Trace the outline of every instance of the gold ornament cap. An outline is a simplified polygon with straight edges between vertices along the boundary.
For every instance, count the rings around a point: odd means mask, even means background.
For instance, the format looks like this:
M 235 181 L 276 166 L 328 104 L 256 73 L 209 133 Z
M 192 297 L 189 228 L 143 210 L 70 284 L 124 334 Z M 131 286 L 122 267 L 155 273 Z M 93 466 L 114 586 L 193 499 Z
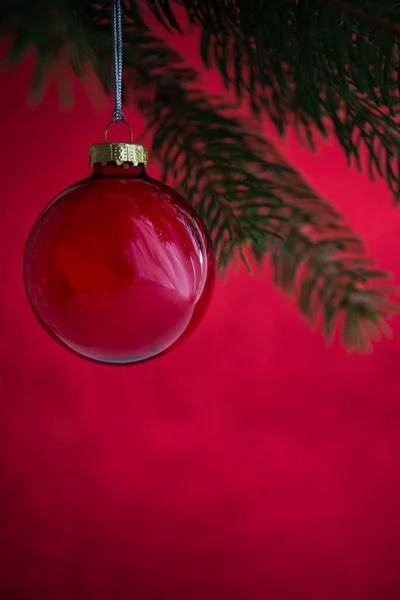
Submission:
M 146 147 L 142 145 L 132 143 L 133 136 L 131 126 L 124 118 L 118 121 L 114 120 L 107 125 L 104 134 L 105 143 L 91 145 L 89 149 L 89 164 L 92 168 L 97 162 L 104 166 L 109 162 L 113 162 L 120 166 L 124 163 L 133 163 L 135 167 L 142 163 L 146 169 L 148 162 L 148 151 Z M 107 138 L 108 131 L 111 126 L 118 122 L 124 125 L 128 128 L 130 136 L 130 142 L 109 142 Z
M 97 162 L 104 166 L 109 162 L 113 162 L 120 165 L 127 162 L 132 163 L 136 166 L 143 164 L 146 168 L 148 164 L 148 151 L 146 147 L 142 145 L 125 142 L 107 142 L 103 143 L 91 145 L 89 149 L 89 164 L 92 168 Z

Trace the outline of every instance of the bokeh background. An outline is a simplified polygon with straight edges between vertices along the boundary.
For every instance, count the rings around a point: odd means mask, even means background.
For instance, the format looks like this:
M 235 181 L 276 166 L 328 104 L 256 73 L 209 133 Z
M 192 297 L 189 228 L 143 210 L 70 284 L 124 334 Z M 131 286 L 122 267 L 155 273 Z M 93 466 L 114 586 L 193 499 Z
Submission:
M 349 357 L 338 342 L 328 349 L 320 334 L 311 331 L 292 303 L 271 286 L 268 265 L 263 276 L 249 276 L 244 269 L 230 275 L 226 284 L 218 284 L 211 309 L 193 338 L 167 356 L 133 368 L 110 368 L 86 362 L 60 349 L 38 326 L 25 299 L 21 274 L 24 243 L 37 214 L 59 191 L 88 174 L 87 146 L 98 141 L 110 116 L 110 104 L 91 81 L 85 88 L 75 82 L 74 106 L 61 110 L 56 85 L 51 82 L 41 103 L 26 102 L 33 61 L 29 56 L 17 69 L 0 72 L 0 162 L 1 168 L 0 281 L 0 600 L 397 600 L 400 596 L 400 317 L 393 322 L 394 338 L 377 344 L 373 355 Z M 399 215 L 383 182 L 374 183 L 347 166 L 342 151 L 334 143 L 322 145 L 318 154 L 313 156 L 290 136 L 278 146 L 316 188 L 345 213 L 381 266 L 391 270 L 400 284 Z M 174 40 L 198 64 L 195 41 Z M 219 77 L 204 73 L 204 85 L 211 91 L 220 91 Z M 125 111 L 138 133 L 143 124 L 131 110 Z M 151 164 L 149 174 L 157 175 L 157 164 Z

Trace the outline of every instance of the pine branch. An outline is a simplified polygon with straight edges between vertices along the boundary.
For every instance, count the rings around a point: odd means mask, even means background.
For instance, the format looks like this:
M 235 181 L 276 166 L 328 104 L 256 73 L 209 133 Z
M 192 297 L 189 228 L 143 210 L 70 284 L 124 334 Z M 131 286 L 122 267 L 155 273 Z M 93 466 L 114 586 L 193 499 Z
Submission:
M 236 116 L 236 107 L 224 105 L 219 98 L 210 99 L 200 90 L 198 72 L 186 66 L 179 54 L 151 34 L 137 5 L 130 4 L 125 31 L 125 61 L 126 89 L 134 89 L 133 100 L 142 113 L 153 136 L 153 152 L 164 166 L 164 177 L 171 180 L 197 208 L 210 229 L 220 266 L 226 269 L 238 251 L 243 260 L 261 262 L 267 253 L 271 255 L 275 281 L 284 291 L 296 296 L 300 309 L 309 320 L 317 325 L 321 320 L 326 337 L 332 337 L 336 323 L 342 323 L 344 340 L 349 349 L 366 350 L 372 338 L 388 332 L 386 322 L 397 309 L 389 298 L 390 287 L 377 282 L 386 280 L 387 274 L 372 267 L 361 242 L 341 221 L 341 217 L 308 186 L 299 174 L 288 165 L 270 142 L 259 137 Z M 110 21 L 110 2 L 82 3 L 79 8 L 72 2 L 68 20 L 59 14 L 60 27 L 53 27 L 44 45 L 40 24 L 49 22 L 36 19 L 35 28 L 15 26 L 19 48 L 35 45 L 47 48 L 38 56 L 45 59 L 68 55 L 78 75 L 90 64 L 94 67 L 107 91 L 110 87 L 111 64 Z
M 154 136 L 153 149 L 164 165 L 164 176 L 172 175 L 176 184 L 195 205 L 211 230 L 221 268 L 229 264 L 238 248 L 243 258 L 246 246 L 250 249 L 253 258 L 259 262 L 267 252 L 272 258 L 275 284 L 296 297 L 301 311 L 315 325 L 321 319 L 327 339 L 331 339 L 337 321 L 343 316 L 343 338 L 347 347 L 356 350 L 370 349 L 370 338 L 389 331 L 385 321 L 397 308 L 386 296 L 390 288 L 374 282 L 386 278 L 387 274 L 374 268 L 366 256 L 363 245 L 341 221 L 341 216 L 315 194 L 297 173 L 289 167 L 270 143 L 243 129 L 239 120 L 224 116 L 225 110 L 210 105 L 208 100 L 198 92 L 185 92 L 173 90 L 173 102 L 165 102 L 165 92 L 162 92 L 162 102 L 142 104 L 142 109 Z
M 393 22 L 397 12 L 397 16 L 399 19 L 395 4 L 392 0 L 387 3 L 379 1 L 379 5 L 376 0 L 372 2 L 372 15 L 369 11 L 371 7 L 371 3 L 367 4 L 364 0 L 358 2 L 359 6 L 354 1 L 351 3 L 345 0 L 325 0 L 342 13 L 350 17 L 357 22 L 366 25 L 377 32 L 381 31 L 385 32 L 395 39 L 400 35 L 400 23 Z
M 396 201 L 400 199 L 399 154 L 399 130 L 398 117 L 400 110 L 398 74 L 400 70 L 399 52 L 397 40 L 400 29 L 400 6 L 392 0 L 313 0 L 251 0 L 232 0 L 228 2 L 185 0 L 174 2 L 154 0 L 148 3 L 153 10 L 156 5 L 173 27 L 173 6 L 182 3 L 193 22 L 201 28 L 201 54 L 206 67 L 218 67 L 226 86 L 234 88 L 239 99 L 246 97 L 255 115 L 266 110 L 281 135 L 285 133 L 288 126 L 295 126 L 301 138 L 315 148 L 314 132 L 315 126 L 325 137 L 332 132 L 342 146 L 348 158 L 354 157 L 358 168 L 362 170 L 361 149 L 367 149 L 369 156 L 368 173 L 372 175 L 373 171 L 386 180 Z

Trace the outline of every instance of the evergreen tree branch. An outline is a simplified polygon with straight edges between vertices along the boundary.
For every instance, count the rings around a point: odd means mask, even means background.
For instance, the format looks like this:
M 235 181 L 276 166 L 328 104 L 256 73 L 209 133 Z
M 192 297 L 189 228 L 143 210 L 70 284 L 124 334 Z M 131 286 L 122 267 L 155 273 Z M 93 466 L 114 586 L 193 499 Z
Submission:
M 384 31 L 395 39 L 400 35 L 400 17 L 393 1 L 386 2 L 376 2 L 372 1 L 372 15 L 369 11 L 371 7 L 371 3 L 367 3 L 363 0 L 360 2 L 349 2 L 345 0 L 326 0 L 326 3 L 330 3 L 334 7 L 341 13 L 350 17 L 355 21 L 366 25 L 376 31 Z M 395 22 L 396 14 L 399 20 L 399 24 Z M 382 16 L 379 15 L 380 11 L 382 11 Z M 377 12 L 376 8 L 380 9 Z
M 198 92 L 173 92 L 173 102 L 165 102 L 165 91 L 159 104 L 150 102 L 141 107 L 154 135 L 154 151 L 164 163 L 164 176 L 172 175 L 176 184 L 195 205 L 212 232 L 221 267 L 229 263 L 238 249 L 243 254 L 247 246 L 255 260 L 261 260 L 266 253 L 271 254 L 275 283 L 285 291 L 296 296 L 300 309 L 310 322 L 316 324 L 321 320 L 327 339 L 332 337 L 335 324 L 343 316 L 343 337 L 348 349 L 368 350 L 371 337 L 387 332 L 386 319 L 397 309 L 386 295 L 390 288 L 375 282 L 386 278 L 387 274 L 373 267 L 360 240 L 342 222 L 341 217 L 306 184 L 299 174 L 290 168 L 271 143 L 244 129 L 238 119 L 224 116 L 225 109 L 210 105 L 208 100 Z
M 236 116 L 236 107 L 224 105 L 219 98 L 210 99 L 200 90 L 198 73 L 185 65 L 183 59 L 165 43 L 150 34 L 140 11 L 130 5 L 125 31 L 125 81 L 127 90 L 134 89 L 133 101 L 142 113 L 153 136 L 153 152 L 164 166 L 164 177 L 172 180 L 196 207 L 210 229 L 220 267 L 226 269 L 238 251 L 244 261 L 262 261 L 266 254 L 271 254 L 275 283 L 297 298 L 300 309 L 311 322 L 322 325 L 326 336 L 331 338 L 336 323 L 341 324 L 345 343 L 350 349 L 365 350 L 375 336 L 388 333 L 386 322 L 397 309 L 389 297 L 390 289 L 386 284 L 387 274 L 374 268 L 366 255 L 361 241 L 342 224 L 341 217 L 310 188 L 299 174 L 287 164 L 271 143 L 256 134 Z M 22 48 L 32 44 L 46 49 L 48 53 L 38 52 L 47 67 L 58 55 L 69 56 L 77 74 L 82 74 L 89 64 L 94 67 L 106 90 L 110 89 L 111 65 L 110 21 L 110 2 L 99 2 L 95 4 L 71 2 L 67 19 L 60 12 L 61 25 L 48 31 L 49 21 L 36 19 L 34 28 L 17 26 L 17 47 Z
M 361 150 L 365 148 L 370 156 L 368 172 L 372 175 L 371 164 L 379 175 L 386 180 L 397 202 L 400 197 L 400 181 L 398 169 L 399 122 L 399 79 L 400 67 L 398 43 L 400 28 L 400 6 L 392 0 L 300 0 L 251 0 L 232 0 L 228 2 L 185 0 L 180 2 L 151 0 L 149 6 L 165 12 L 166 20 L 173 12 L 174 5 L 183 4 L 192 22 L 201 28 L 201 55 L 206 66 L 218 68 L 227 87 L 233 86 L 239 98 L 247 98 L 254 113 L 258 114 L 266 110 L 281 135 L 285 132 L 288 126 L 294 125 L 302 139 L 315 146 L 313 131 L 315 127 L 325 136 L 333 132 L 349 158 L 354 157 L 358 168 L 362 170 Z

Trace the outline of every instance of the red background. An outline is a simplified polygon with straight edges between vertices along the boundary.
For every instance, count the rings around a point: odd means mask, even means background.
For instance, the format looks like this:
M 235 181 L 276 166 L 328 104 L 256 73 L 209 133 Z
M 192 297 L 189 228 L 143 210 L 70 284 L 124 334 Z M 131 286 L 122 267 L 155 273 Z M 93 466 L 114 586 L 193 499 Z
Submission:
M 47 337 L 32 316 L 22 288 L 21 265 L 25 240 L 37 214 L 59 191 L 87 174 L 87 145 L 100 140 L 111 108 L 99 100 L 94 108 L 81 88 L 77 86 L 74 109 L 60 112 L 55 85 L 39 106 L 26 105 L 26 93 L 31 69 L 29 61 L 11 73 L 1 73 L 1 97 L 0 346 L 0 507 L 0 599 L 5 600 L 177 600 L 392 600 L 400 598 L 400 386 L 399 379 L 400 319 L 394 320 L 394 339 L 377 344 L 374 353 L 363 357 L 346 355 L 339 343 L 327 350 L 321 336 L 310 331 L 293 304 L 272 287 L 269 276 L 248 276 L 245 270 L 231 274 L 226 285 L 219 285 L 206 319 L 191 340 L 171 354 L 144 365 L 123 369 L 90 364 L 65 352 Z M 347 169 L 342 152 L 336 145 L 324 146 L 316 157 L 290 139 L 281 148 L 319 191 L 333 200 L 365 239 L 371 253 L 400 280 L 400 258 L 397 253 L 400 218 L 383 183 L 372 184 L 366 177 Z M 209 88 L 218 89 L 218 77 L 205 78 Z M 140 130 L 140 121 L 127 110 L 131 122 Z

